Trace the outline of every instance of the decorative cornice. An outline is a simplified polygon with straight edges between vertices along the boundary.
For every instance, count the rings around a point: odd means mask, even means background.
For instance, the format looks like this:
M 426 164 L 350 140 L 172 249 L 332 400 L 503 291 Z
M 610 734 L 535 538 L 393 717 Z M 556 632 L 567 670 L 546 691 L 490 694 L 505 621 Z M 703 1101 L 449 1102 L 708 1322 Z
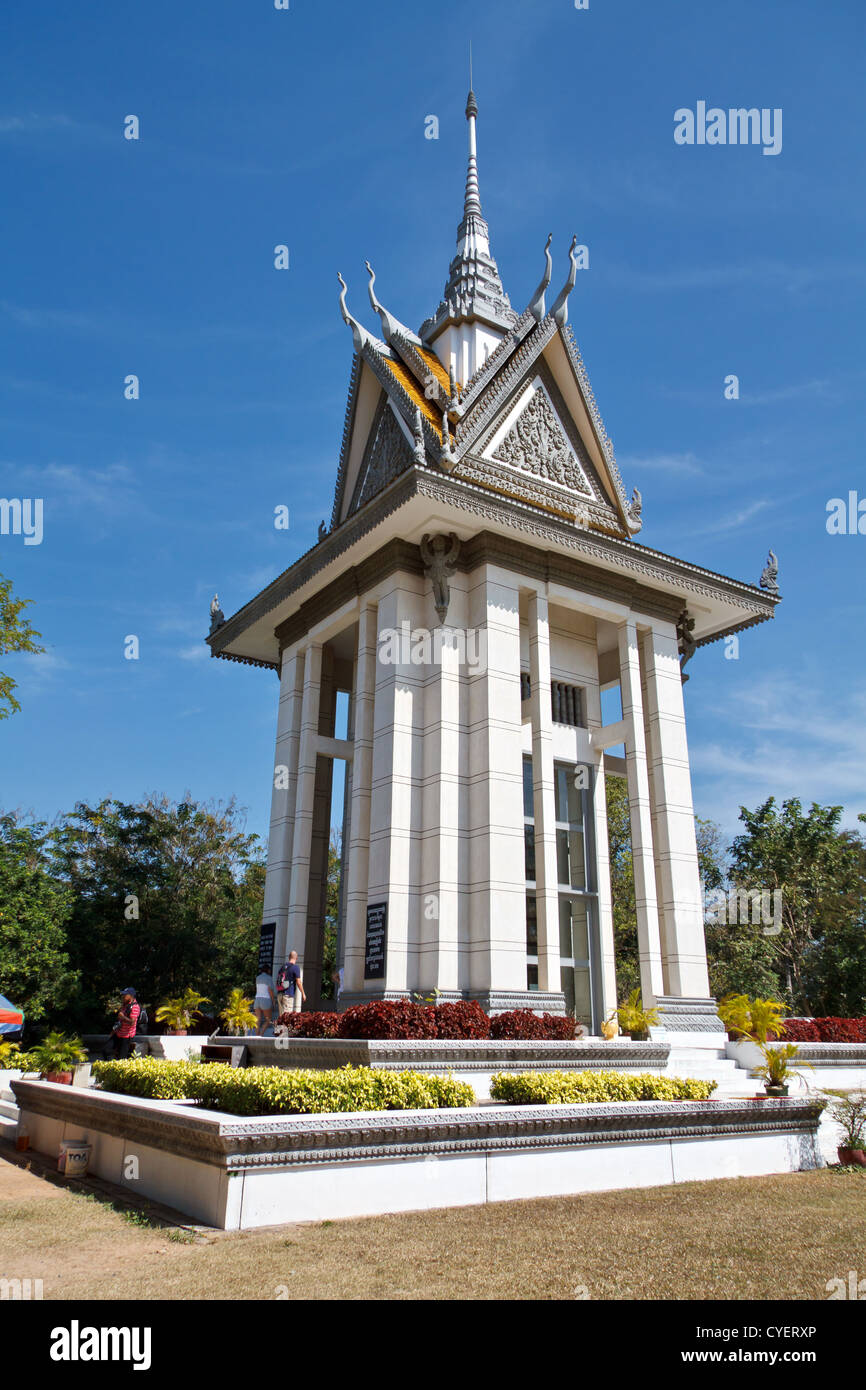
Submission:
M 382 523 L 387 517 L 418 496 L 466 510 L 475 517 L 503 524 L 538 541 L 564 544 L 587 565 L 594 560 L 639 573 L 647 580 L 676 585 L 678 589 L 728 601 L 752 612 L 716 636 L 738 631 L 772 616 L 779 599 L 755 587 L 660 553 L 634 542 L 577 529 L 570 523 L 542 517 L 536 509 L 515 501 L 504 501 L 466 481 L 413 466 L 367 505 L 311 549 L 207 639 L 213 655 L 231 657 L 225 649 L 251 625 L 313 579 L 324 568 Z M 668 608 L 674 597 L 646 589 L 630 575 L 626 582 L 635 584 L 642 598 Z M 605 588 L 593 591 L 610 593 L 616 570 L 602 568 L 595 577 Z M 534 549 L 521 546 L 517 539 L 511 542 L 523 565 L 539 563 L 533 557 Z M 567 562 L 570 556 L 554 555 L 555 562 Z

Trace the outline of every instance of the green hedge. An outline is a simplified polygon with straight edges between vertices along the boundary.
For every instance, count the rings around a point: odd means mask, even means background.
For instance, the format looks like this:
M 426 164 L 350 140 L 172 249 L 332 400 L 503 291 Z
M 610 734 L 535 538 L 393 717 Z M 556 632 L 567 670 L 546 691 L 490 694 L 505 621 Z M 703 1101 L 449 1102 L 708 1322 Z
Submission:
M 245 1116 L 467 1107 L 475 1103 L 475 1094 L 468 1084 L 445 1077 L 429 1076 L 410 1071 L 391 1072 L 363 1067 L 324 1071 L 259 1067 L 238 1068 L 216 1063 L 166 1062 L 151 1058 L 126 1061 L 96 1063 L 93 1070 L 101 1089 L 154 1099 L 193 1099 L 209 1109 Z
M 123 1061 L 95 1061 L 92 1066 L 92 1074 L 101 1089 L 142 1098 L 170 1100 L 188 1098 L 190 1094 L 188 1087 L 193 1074 L 200 1069 L 200 1064 L 183 1061 L 162 1060 L 151 1056 L 142 1056 Z
M 655 1075 L 648 1073 L 633 1074 L 601 1071 L 559 1072 L 498 1073 L 492 1078 L 490 1095 L 494 1099 L 513 1104 L 540 1104 L 606 1102 L 642 1100 L 706 1100 L 716 1088 L 717 1082 Z

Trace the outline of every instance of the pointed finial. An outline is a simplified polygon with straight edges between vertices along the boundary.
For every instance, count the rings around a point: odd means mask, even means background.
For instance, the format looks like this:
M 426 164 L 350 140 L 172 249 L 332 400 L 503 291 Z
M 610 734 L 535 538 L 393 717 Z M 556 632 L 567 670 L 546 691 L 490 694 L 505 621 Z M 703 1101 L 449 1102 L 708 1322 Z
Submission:
M 374 286 L 376 277 L 372 267 L 370 261 L 366 259 L 365 266 L 369 275 L 368 293 L 371 305 L 375 312 L 379 312 L 380 307 L 376 298 L 374 290 Z
M 469 125 L 468 156 L 468 163 L 464 207 L 464 219 L 473 213 L 480 216 L 482 211 L 480 200 L 477 167 L 476 132 L 476 118 L 478 114 L 478 106 L 474 92 L 470 86 L 465 113 Z
M 349 313 L 346 300 L 347 292 L 347 286 L 341 274 L 338 272 L 338 280 L 341 286 L 340 301 L 340 311 L 345 323 L 351 328 L 356 351 L 360 352 L 363 347 L 370 338 L 363 326 Z
M 456 465 L 457 459 L 452 451 L 447 410 L 443 412 L 442 425 L 442 445 L 439 457 L 439 462 L 443 470 L 450 473 Z
M 545 269 L 543 277 L 528 307 L 538 323 L 545 317 L 545 292 L 550 283 L 552 272 L 552 259 L 550 251 L 552 232 L 548 237 L 544 250 L 545 260 Z
M 570 266 L 567 280 L 555 303 L 552 311 L 555 321 L 560 328 L 564 327 L 568 320 L 568 298 L 575 284 L 577 267 L 577 258 L 575 252 L 578 237 L 574 234 L 569 252 Z

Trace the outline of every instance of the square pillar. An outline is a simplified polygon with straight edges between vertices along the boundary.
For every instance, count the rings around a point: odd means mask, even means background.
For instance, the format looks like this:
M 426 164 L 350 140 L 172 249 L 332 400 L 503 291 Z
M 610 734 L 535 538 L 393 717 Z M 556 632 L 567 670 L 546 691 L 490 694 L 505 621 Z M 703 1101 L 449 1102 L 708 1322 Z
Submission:
M 374 603 L 362 604 L 359 621 L 354 696 L 352 704 L 354 753 L 351 771 L 351 798 L 348 818 L 349 842 L 344 848 L 346 863 L 343 953 L 344 992 L 357 992 L 363 989 L 369 861 L 370 811 L 373 751 L 373 729 L 377 641 L 377 608 Z
M 646 754 L 639 651 L 636 624 L 631 620 L 620 625 L 618 635 L 623 720 L 626 727 L 625 749 L 631 832 L 642 1000 L 644 1007 L 651 1007 L 664 992 L 652 833 L 652 815 Z
M 595 856 L 598 925 L 597 934 L 599 958 L 596 982 L 598 997 L 599 1023 L 605 1021 L 617 1006 L 615 946 L 607 817 L 604 754 L 600 753 L 597 765 L 592 770 L 592 827 Z M 600 691 L 599 684 L 588 684 L 586 688 L 587 722 L 591 741 L 593 732 L 602 727 Z
M 461 652 L 456 633 L 446 628 L 432 632 L 432 659 L 424 687 L 421 893 L 419 909 L 419 939 L 418 984 L 424 992 L 435 988 L 447 995 L 457 995 L 459 988 L 459 919 L 460 773 L 461 727 L 460 722 Z
M 530 596 L 528 608 L 530 673 L 530 706 L 532 737 L 533 799 L 535 830 L 536 893 L 538 946 L 538 983 L 540 991 L 560 991 L 562 987 L 560 961 L 558 880 L 551 687 L 550 643 L 548 601 L 545 596 L 534 593 Z
M 486 644 L 486 666 L 468 676 L 469 713 L 468 752 L 469 824 L 469 872 L 467 918 L 469 933 L 468 990 L 488 1007 L 497 1007 L 497 996 L 520 994 L 519 1006 L 526 1007 L 526 926 L 522 775 L 519 590 L 517 577 L 486 562 L 471 572 L 469 595 L 469 621 Z M 499 1008 L 516 1006 L 510 1002 L 498 1002 Z
M 303 655 L 296 650 L 283 653 L 282 661 L 268 849 L 264 896 L 263 922 L 276 922 L 275 961 L 284 960 L 287 953 L 286 942 L 291 885 L 293 842 L 302 700 Z
M 660 915 L 664 946 L 666 995 L 679 998 L 709 998 L 703 914 L 678 644 L 672 625 L 657 625 L 641 636 L 647 700 L 646 720 L 649 737 L 649 771 L 655 822 Z
M 286 947 L 303 953 L 306 940 L 313 819 L 314 812 L 322 653 L 321 643 L 310 643 L 305 652 L 292 854 L 292 869 Z

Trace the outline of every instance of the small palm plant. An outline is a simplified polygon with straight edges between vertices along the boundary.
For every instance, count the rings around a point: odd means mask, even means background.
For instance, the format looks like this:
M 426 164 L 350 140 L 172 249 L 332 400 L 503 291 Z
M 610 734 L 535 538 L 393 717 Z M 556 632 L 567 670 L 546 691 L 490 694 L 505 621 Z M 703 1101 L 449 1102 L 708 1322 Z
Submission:
M 15 1068 L 19 1065 L 20 1047 L 19 1043 L 11 1043 L 7 1041 L 0 1041 L 0 1069 L 10 1069 Z
M 633 1040 L 647 1039 L 649 1028 L 658 1022 L 658 1014 L 655 1008 L 644 1009 L 642 1003 L 641 989 L 635 988 L 629 995 L 627 1000 L 620 1005 L 616 1011 L 620 1028 L 623 1033 L 628 1033 Z
M 252 1010 L 252 1000 L 245 996 L 240 988 L 236 988 L 231 991 L 224 1009 L 219 1016 L 223 1022 L 229 1035 L 239 1036 L 256 1027 L 257 1023 L 256 1015 Z
M 87 1061 L 87 1055 L 80 1038 L 69 1037 L 60 1032 L 54 1031 L 49 1033 L 42 1042 L 35 1045 L 28 1055 L 30 1064 L 42 1077 L 72 1073 L 76 1065 Z
M 760 1045 L 766 1062 L 755 1069 L 755 1074 L 764 1079 L 766 1093 L 774 1095 L 787 1095 L 789 1080 L 800 1078 L 801 1067 L 810 1065 L 802 1062 L 799 1067 L 791 1067 L 790 1062 L 799 1054 L 799 1046 L 793 1042 L 773 1047 L 765 1042 Z
M 182 1035 L 187 1032 L 194 1016 L 201 1004 L 211 1002 L 208 998 L 199 994 L 191 988 L 187 988 L 182 995 L 167 1000 L 157 1009 L 155 1017 L 157 1021 L 166 1023 L 169 1032 Z

